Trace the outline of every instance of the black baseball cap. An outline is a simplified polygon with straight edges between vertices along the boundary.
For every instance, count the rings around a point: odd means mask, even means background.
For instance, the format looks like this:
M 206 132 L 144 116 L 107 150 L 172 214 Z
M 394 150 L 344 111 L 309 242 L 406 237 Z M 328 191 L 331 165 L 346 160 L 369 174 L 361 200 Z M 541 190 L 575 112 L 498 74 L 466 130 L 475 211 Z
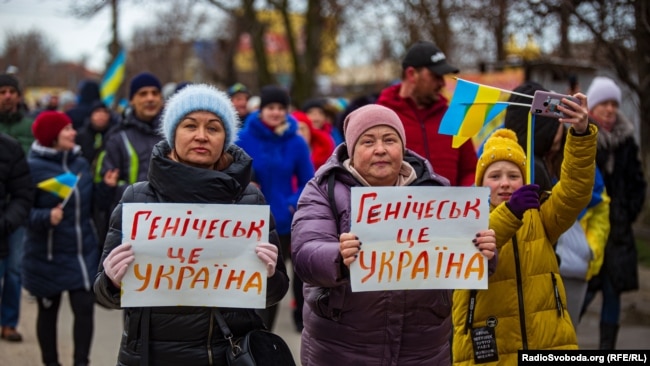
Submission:
M 411 67 L 421 67 L 426 66 L 434 73 L 441 76 L 447 74 L 460 72 L 458 68 L 448 64 L 446 61 L 446 56 L 434 43 L 425 41 L 419 41 L 410 48 L 402 62 L 403 70 L 410 66 Z

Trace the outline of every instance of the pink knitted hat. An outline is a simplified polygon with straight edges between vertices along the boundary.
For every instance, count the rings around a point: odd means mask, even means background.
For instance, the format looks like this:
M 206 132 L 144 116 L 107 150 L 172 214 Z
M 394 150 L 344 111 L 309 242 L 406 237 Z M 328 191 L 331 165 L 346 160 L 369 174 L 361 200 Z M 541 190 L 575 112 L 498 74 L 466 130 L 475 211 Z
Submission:
M 376 104 L 368 104 L 353 111 L 345 118 L 344 125 L 344 133 L 349 157 L 353 157 L 354 148 L 359 137 L 367 130 L 373 127 L 381 125 L 386 125 L 393 128 L 399 136 L 404 147 L 406 146 L 406 138 L 403 125 L 397 114 L 392 110 L 386 107 Z

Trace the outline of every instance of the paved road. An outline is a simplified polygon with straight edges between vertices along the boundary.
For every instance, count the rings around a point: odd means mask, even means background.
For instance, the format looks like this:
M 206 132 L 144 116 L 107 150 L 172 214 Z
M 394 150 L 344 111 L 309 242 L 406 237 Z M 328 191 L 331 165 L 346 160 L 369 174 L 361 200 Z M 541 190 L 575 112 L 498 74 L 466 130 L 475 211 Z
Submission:
M 650 349 L 650 269 L 640 268 L 641 291 L 623 294 L 623 313 L 617 347 L 621 349 Z M 22 305 L 21 323 L 19 329 L 25 338 L 21 344 L 11 344 L 4 341 L 0 341 L 0 365 L 41 366 L 40 353 L 35 334 L 36 303 L 25 295 Z M 95 317 L 96 321 L 91 356 L 91 366 L 114 366 L 120 339 L 121 325 L 121 311 L 110 311 L 97 306 Z M 600 297 L 597 297 L 577 328 L 579 344 L 582 349 L 596 349 L 598 345 L 598 330 Z M 72 315 L 66 298 L 64 298 L 59 321 L 59 346 L 60 362 L 65 366 L 72 364 Z M 296 358 L 299 356 L 300 337 L 293 327 L 288 295 L 281 304 L 275 331 L 283 337 L 292 349 Z

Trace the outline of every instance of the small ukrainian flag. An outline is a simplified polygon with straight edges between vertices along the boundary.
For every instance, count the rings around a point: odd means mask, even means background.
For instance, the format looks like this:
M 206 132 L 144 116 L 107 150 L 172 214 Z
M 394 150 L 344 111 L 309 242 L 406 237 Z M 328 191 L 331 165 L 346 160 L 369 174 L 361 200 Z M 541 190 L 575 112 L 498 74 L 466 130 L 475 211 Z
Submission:
M 65 200 L 70 196 L 74 189 L 80 177 L 70 172 L 67 172 L 60 175 L 43 181 L 37 184 L 37 187 L 55 195 Z

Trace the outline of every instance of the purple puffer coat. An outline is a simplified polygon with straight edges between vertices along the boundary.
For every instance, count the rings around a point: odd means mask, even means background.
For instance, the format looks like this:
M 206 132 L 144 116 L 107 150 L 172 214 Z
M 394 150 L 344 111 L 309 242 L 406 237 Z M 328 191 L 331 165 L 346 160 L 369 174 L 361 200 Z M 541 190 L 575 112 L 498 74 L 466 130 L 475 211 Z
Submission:
M 337 226 L 328 198 L 328 176 L 334 173 L 336 177 L 334 195 L 339 214 L 341 232 L 350 232 L 350 187 L 361 185 L 341 164 L 347 157 L 346 145 L 341 143 L 326 164 L 317 171 L 315 178 L 310 181 L 301 195 L 293 221 L 292 234 L 292 255 L 295 272 L 304 282 L 305 306 L 303 310 L 304 329 L 302 334 L 301 359 L 302 366 L 361 365 L 450 365 L 449 341 L 451 333 L 451 290 L 374 291 L 352 293 L 349 281 L 349 273 L 340 256 Z M 443 177 L 436 175 L 428 162 L 408 149 L 404 158 L 416 171 L 417 179 L 411 186 L 437 186 L 448 185 L 448 181 Z

